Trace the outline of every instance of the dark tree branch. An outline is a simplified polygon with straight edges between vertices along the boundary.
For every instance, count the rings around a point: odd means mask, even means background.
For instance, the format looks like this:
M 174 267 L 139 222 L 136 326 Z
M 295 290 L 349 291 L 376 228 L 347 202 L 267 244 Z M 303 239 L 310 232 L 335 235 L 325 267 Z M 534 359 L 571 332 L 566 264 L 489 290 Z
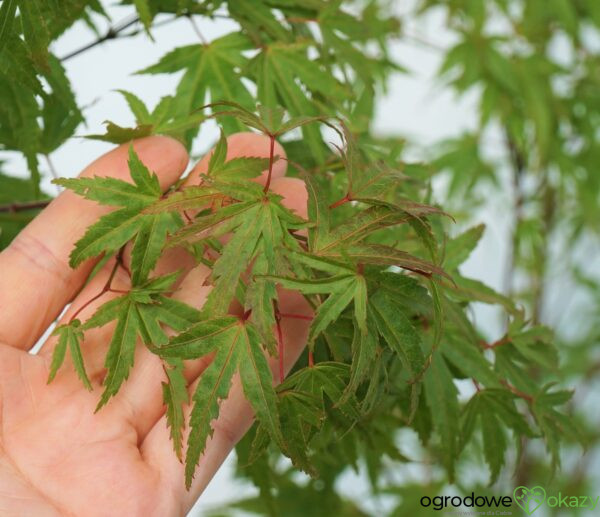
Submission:
M 108 29 L 107 33 L 103 36 L 92 42 L 63 56 L 60 60 L 64 61 L 83 53 L 88 50 L 94 47 L 112 39 L 119 39 L 133 37 L 145 31 L 144 27 L 123 33 L 126 29 L 139 22 L 139 16 L 134 18 L 129 18 Z M 177 15 L 153 24 L 151 28 L 155 28 L 170 24 L 170 23 L 183 17 L 187 17 L 191 19 L 191 15 L 187 14 Z
M 9 204 L 4 205 L 0 205 L 0 213 L 15 213 L 21 211 L 34 210 L 44 208 L 53 200 L 49 199 L 47 200 L 24 202 L 17 202 Z
M 508 149 L 512 173 L 513 197 L 512 217 L 514 226 L 506 263 L 503 282 L 504 286 L 504 291 L 509 297 L 512 293 L 513 285 L 513 278 L 515 273 L 517 248 L 519 243 L 518 231 L 517 231 L 522 219 L 522 210 L 525 199 L 522 182 L 523 177 L 526 171 L 525 159 L 518 148 L 516 143 L 512 138 L 506 129 L 506 144 Z
M 88 50 L 109 40 L 117 38 L 121 32 L 140 21 L 138 16 L 133 16 L 126 19 L 109 28 L 105 35 L 90 43 L 69 53 L 61 58 L 59 60 L 63 62 L 76 56 Z

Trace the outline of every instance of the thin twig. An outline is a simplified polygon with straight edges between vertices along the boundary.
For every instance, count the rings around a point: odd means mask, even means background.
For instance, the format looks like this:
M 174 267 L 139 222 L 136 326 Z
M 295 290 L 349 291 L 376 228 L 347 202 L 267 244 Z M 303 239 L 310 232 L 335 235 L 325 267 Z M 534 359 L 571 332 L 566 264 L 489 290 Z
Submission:
M 169 24 L 177 20 L 182 18 L 182 15 L 176 15 L 172 17 L 158 22 L 153 22 L 151 29 L 155 29 Z M 124 33 L 117 36 L 117 40 L 123 38 L 123 39 L 135 36 L 146 32 L 146 30 L 143 26 L 133 30 L 129 32 Z
M 512 393 L 518 397 L 523 399 L 530 403 L 533 403 L 535 399 L 533 396 L 526 393 L 520 390 L 513 386 L 505 380 L 501 378 L 500 382 Z
M 60 58 L 60 61 L 63 62 L 76 56 L 88 50 L 109 40 L 117 38 L 120 33 L 129 27 L 139 22 L 139 17 L 135 16 L 134 18 L 129 17 L 116 25 L 109 28 L 105 35 L 88 44 L 77 49 Z
M 503 281 L 504 293 L 508 296 L 512 295 L 513 279 L 515 273 L 518 248 L 518 228 L 522 220 L 522 211 L 525 200 L 525 195 L 523 191 L 523 177 L 526 171 L 526 165 L 525 158 L 518 148 L 516 143 L 509 134 L 508 129 L 505 129 L 505 136 L 512 172 L 513 201 L 512 212 L 513 223 L 512 236 L 509 249 L 507 253 L 506 264 L 504 270 Z
M 69 323 L 75 320 L 75 319 L 83 309 L 87 307 L 94 301 L 101 297 L 105 293 L 110 291 L 112 282 L 118 268 L 120 262 L 117 257 L 112 269 L 108 279 L 101 291 L 82 305 L 76 311 L 69 320 Z
M 44 156 L 48 165 L 49 169 L 51 174 L 54 179 L 58 179 L 58 174 L 50 158 L 49 154 L 45 154 Z
M 49 170 L 51 175 L 55 180 L 58 179 L 58 174 L 52 162 L 49 154 L 45 154 L 44 156 L 48 165 Z M 62 189 L 60 185 L 56 184 L 55 185 L 58 194 L 62 193 Z
M 482 339 L 481 344 L 484 349 L 491 349 L 511 343 L 511 340 L 508 335 L 506 335 L 501 338 L 491 343 L 488 343 Z
M 5 205 L 0 205 L 0 213 L 15 213 L 21 211 L 33 210 L 45 208 L 52 200 L 40 200 L 42 201 L 17 202 Z
M 193 29 L 203 45 L 207 45 L 209 43 L 208 42 L 201 32 L 192 15 L 189 15 L 188 18 Z
M 415 33 L 409 33 L 403 32 L 401 36 L 405 39 L 412 42 L 417 43 L 431 50 L 435 50 L 437 52 L 445 52 L 447 49 L 440 45 L 427 39 L 422 36 Z
M 81 311 L 103 295 L 108 292 L 111 292 L 121 294 L 126 294 L 130 291 L 115 289 L 112 288 L 112 283 L 118 268 L 121 267 L 126 271 L 129 276 L 131 276 L 130 272 L 124 262 L 124 254 L 125 248 L 123 245 L 117 253 L 115 258 L 115 262 L 108 279 L 100 292 L 83 304 L 71 317 L 69 323 L 73 321 L 78 316 Z

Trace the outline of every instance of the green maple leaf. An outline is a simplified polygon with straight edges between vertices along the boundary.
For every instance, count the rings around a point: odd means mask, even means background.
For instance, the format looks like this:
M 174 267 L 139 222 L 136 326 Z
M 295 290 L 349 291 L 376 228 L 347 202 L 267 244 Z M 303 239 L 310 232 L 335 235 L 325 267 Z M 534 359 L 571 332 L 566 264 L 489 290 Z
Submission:
M 306 392 L 285 387 L 278 390 L 280 416 L 282 431 L 285 437 L 285 453 L 291 460 L 295 466 L 312 475 L 316 475 L 316 471 L 309 457 L 310 449 L 310 442 L 315 433 L 320 429 L 325 415 L 320 397 Z
M 471 437 L 475 428 L 480 426 L 483 443 L 483 451 L 485 459 L 490 469 L 490 486 L 495 482 L 504 463 L 504 458 L 507 447 L 506 434 L 505 428 L 512 428 L 516 437 L 524 436 L 531 437 L 535 436 L 522 414 L 518 412 L 514 402 L 515 396 L 506 389 L 484 389 L 477 392 L 463 408 L 461 423 L 460 448 L 462 449 Z
M 5 0 L 0 7 L 0 52 L 2 49 L 11 33 L 17 9 L 17 0 Z
M 245 305 L 245 309 L 251 311 L 251 318 L 263 342 L 268 349 L 270 353 L 275 354 L 276 342 L 273 330 L 276 324 L 276 320 L 274 306 L 277 300 L 277 293 L 274 282 L 268 280 L 262 276 L 274 271 L 268 257 L 271 250 L 267 250 L 268 246 L 267 242 L 263 239 L 262 245 L 254 261 L 252 271 L 255 276 L 249 288 L 246 292 Z
M 354 301 L 355 317 L 361 332 L 367 333 L 366 318 L 366 312 L 367 296 L 366 281 L 363 275 L 344 268 L 339 268 L 340 274 L 326 278 L 314 279 L 300 279 L 270 275 L 265 278 L 278 283 L 285 288 L 299 291 L 305 294 L 326 294 L 330 295 L 318 307 L 309 332 L 309 342 L 313 343 L 317 336 L 327 328 L 330 323 L 337 319 L 350 302 Z
M 440 438 L 441 446 L 441 458 L 451 481 L 454 477 L 454 467 L 458 452 L 459 423 L 459 407 L 457 397 L 458 393 L 453 381 L 452 376 L 442 356 L 437 352 L 433 357 L 431 363 L 424 376 L 425 399 L 430 411 L 431 420 Z
M 444 265 L 446 269 L 451 270 L 455 269 L 464 262 L 465 262 L 479 242 L 485 229 L 485 225 L 481 224 L 467 230 L 453 239 L 449 241 L 446 245 L 444 256 Z
M 136 121 L 136 127 L 123 127 L 111 121 L 105 121 L 106 129 L 105 134 L 96 134 L 86 135 L 85 138 L 99 140 L 119 144 L 124 143 L 153 134 L 164 134 L 183 141 L 189 149 L 191 142 L 188 137 L 186 141 L 186 132 L 191 130 L 196 131 L 201 123 L 207 119 L 206 115 L 200 112 L 183 113 L 178 110 L 178 104 L 175 98 L 171 96 L 162 97 L 151 112 L 142 100 L 133 93 L 123 90 L 117 90 L 125 99 Z
M 254 178 L 260 175 L 262 171 L 267 169 L 269 165 L 269 159 L 256 157 L 242 157 L 226 160 L 228 146 L 225 132 L 221 131 L 219 140 L 209 161 L 207 172 L 205 176 L 213 179 L 217 179 L 226 183 L 233 182 L 237 182 Z
M 85 330 L 104 325 L 116 319 L 116 326 L 105 361 L 107 372 L 104 382 L 104 391 L 95 411 L 100 409 L 107 401 L 119 391 L 121 385 L 128 377 L 133 364 L 136 345 L 139 339 L 153 351 L 162 344 L 168 343 L 168 339 L 160 322 L 167 324 L 176 330 L 180 330 L 191 325 L 198 316 L 198 312 L 174 300 L 167 301 L 161 294 L 168 291 L 178 275 L 177 272 L 147 281 L 142 285 L 119 297 L 105 303 L 81 326 Z
M 133 285 L 140 285 L 145 281 L 156 264 L 168 235 L 175 232 L 182 224 L 178 214 L 165 212 L 147 213 L 143 210 L 156 203 L 163 196 L 158 177 L 144 166 L 131 147 L 129 151 L 129 166 L 133 184 L 112 177 L 99 177 L 55 180 L 56 183 L 72 190 L 87 199 L 93 200 L 105 205 L 123 207 L 100 218 L 94 225 L 90 226 L 84 235 L 76 244 L 70 256 L 70 266 L 75 267 L 87 259 L 105 253 L 111 253 L 119 249 L 129 241 L 135 238 L 132 252 L 131 269 Z
M 287 455 L 295 466 L 314 476 L 317 472 L 311 457 L 312 442 L 325 424 L 326 417 L 334 413 L 345 416 L 344 425 L 349 425 L 359 417 L 358 405 L 352 394 L 345 395 L 344 390 L 348 381 L 349 370 L 347 365 L 333 362 L 322 362 L 310 368 L 304 368 L 290 375 L 276 390 L 278 395 L 281 426 L 284 438 L 282 452 Z M 254 458 L 266 450 L 268 433 L 260 422 L 252 449 Z M 342 433 L 348 429 L 340 428 Z
M 350 395 L 355 393 L 360 384 L 367 378 L 372 371 L 377 357 L 379 341 L 378 334 L 375 330 L 378 324 L 373 319 L 372 311 L 368 311 L 366 316 L 372 320 L 367 322 L 367 332 L 363 332 L 360 328 L 355 318 L 354 321 L 354 331 L 352 345 L 352 359 L 350 377 L 343 396 L 342 401 L 347 400 Z M 371 329 L 370 333 L 368 329 Z
M 293 117 L 303 116 L 313 117 L 321 114 L 305 93 L 296 80 L 296 73 L 286 64 L 295 57 L 284 51 L 285 47 L 276 44 L 267 47 L 252 60 L 249 69 L 256 79 L 258 91 L 257 96 L 260 103 L 271 108 L 283 104 Z M 303 137 L 311 152 L 318 162 L 324 162 L 327 151 L 317 126 L 302 126 Z M 306 65 L 306 69 L 319 78 L 318 82 L 324 90 L 329 86 L 334 86 L 334 91 L 339 90 L 339 83 L 330 84 L 333 79 L 322 71 L 317 63 L 308 61 L 300 53 L 296 53 L 295 58 L 301 60 Z
M 207 237 L 205 230 L 212 230 L 208 235 L 214 237 L 233 231 L 233 236 L 221 251 L 221 255 L 215 262 L 211 277 L 214 282 L 214 287 L 207 300 L 205 310 L 211 313 L 222 313 L 226 312 L 238 286 L 242 274 L 257 253 L 263 252 L 267 261 L 266 268 L 270 271 L 275 267 L 279 254 L 277 247 L 289 230 L 301 227 L 305 222 L 281 205 L 281 197 L 270 193 L 265 194 L 261 186 L 253 183 L 230 183 L 214 182 L 213 187 L 229 197 L 242 198 L 241 202 L 220 209 L 216 213 L 201 217 L 175 235 L 173 242 L 178 243 L 184 241 L 193 242 Z M 215 225 L 220 225 L 219 230 L 214 229 Z
M 381 337 L 397 355 L 408 374 L 408 379 L 411 389 L 411 404 L 409 421 L 417 409 L 420 386 L 417 382 L 423 374 L 425 367 L 425 361 L 421 337 L 396 300 L 383 290 L 379 290 L 371 298 L 369 308 L 370 315 L 375 321 Z
M 143 138 L 157 132 L 151 124 L 142 124 L 132 128 L 122 127 L 115 123 L 110 121 L 105 121 L 106 131 L 104 134 L 94 134 L 86 135 L 85 138 L 119 144 L 126 143 L 136 139 Z
M 50 33 L 44 13 L 43 2 L 40 0 L 19 0 L 19 11 L 24 38 L 30 50 L 33 59 L 39 67 L 43 68 L 47 65 L 48 53 L 48 49 L 50 41 Z
M 335 261 L 351 261 L 355 263 L 398 266 L 428 276 L 435 274 L 450 278 L 444 270 L 432 263 L 419 258 L 396 248 L 380 244 L 364 243 L 372 234 L 380 229 L 408 222 L 417 224 L 417 229 L 428 231 L 420 217 L 406 209 L 387 203 L 377 202 L 377 204 L 357 213 L 351 218 L 335 226 L 331 224 L 330 210 L 313 180 L 306 176 L 308 195 L 308 217 L 314 224 L 309 229 L 309 249 L 315 255 Z
M 210 423 L 219 416 L 219 402 L 226 398 L 231 386 L 231 380 L 235 372 L 239 371 L 243 390 L 258 419 L 265 427 L 274 441 L 280 445 L 284 442 L 280 428 L 276 397 L 272 384 L 272 374 L 263 351 L 259 335 L 252 323 L 230 316 L 202 320 L 155 350 L 161 357 L 198 358 L 214 351 L 214 358 L 201 377 L 193 397 L 194 404 L 190 419 L 190 431 L 186 461 L 186 486 L 190 486 L 198 462 L 208 439 L 214 433 Z
M 267 35 L 267 37 L 284 40 L 289 40 L 291 35 L 288 29 L 282 24 L 278 20 L 272 11 L 270 5 L 266 2 L 262 0 L 253 1 L 251 2 L 242 0 L 237 2 L 233 2 L 228 6 L 230 14 L 244 29 L 256 39 L 262 40 L 263 35 Z
M 344 392 L 347 385 L 350 373 L 350 368 L 347 364 L 330 361 L 318 363 L 312 367 L 300 370 L 288 378 L 282 385 L 282 389 L 286 386 L 293 386 L 296 390 L 313 395 L 318 398 L 322 409 L 325 413 L 329 401 L 344 414 L 352 419 L 358 419 L 359 413 L 356 401 L 353 397 L 345 397 Z
M 157 63 L 138 72 L 142 74 L 156 74 L 171 73 L 186 70 L 177 88 L 173 110 L 178 115 L 185 116 L 204 105 L 208 93 L 212 102 L 224 99 L 235 99 L 241 104 L 247 107 L 252 107 L 253 103 L 252 97 L 244 85 L 239 74 L 236 70 L 245 66 L 247 61 L 242 52 L 253 48 L 247 36 L 239 32 L 234 32 L 211 41 L 208 45 L 199 44 L 180 47 L 163 56 Z M 224 125 L 228 132 L 243 130 L 243 126 L 239 122 L 224 121 Z M 197 128 L 188 134 L 188 138 L 195 136 Z
M 182 449 L 183 431 L 185 424 L 183 406 L 189 402 L 189 397 L 187 389 L 187 384 L 183 372 L 183 362 L 179 359 L 173 358 L 168 361 L 169 365 L 164 368 L 167 378 L 167 382 L 162 382 L 163 395 L 163 399 L 166 409 L 167 424 L 170 429 L 170 436 L 173 443 L 174 452 L 181 461 L 182 455 Z
M 151 5 L 148 0 L 133 0 L 138 13 L 139 17 L 142 22 L 147 33 L 150 35 L 149 29 L 150 29 L 152 22 L 154 16 L 152 12 Z
M 66 324 L 60 325 L 53 331 L 53 335 L 58 335 L 59 339 L 53 353 L 48 380 L 48 384 L 53 380 L 58 370 L 64 361 L 68 347 L 73 364 L 78 375 L 84 385 L 89 390 L 93 389 L 86 372 L 81 351 L 81 344 L 83 340 L 83 332 L 80 321 L 76 319 Z

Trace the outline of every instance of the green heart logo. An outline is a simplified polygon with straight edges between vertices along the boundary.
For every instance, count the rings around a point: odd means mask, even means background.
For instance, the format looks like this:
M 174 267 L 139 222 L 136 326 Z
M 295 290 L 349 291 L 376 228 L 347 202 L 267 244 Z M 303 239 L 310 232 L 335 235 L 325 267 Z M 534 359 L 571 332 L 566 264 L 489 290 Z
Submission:
M 524 486 L 516 487 L 513 492 L 514 499 L 517 505 L 523 509 L 528 515 L 532 515 L 544 502 L 546 498 L 546 492 L 544 488 L 540 486 L 529 488 Z

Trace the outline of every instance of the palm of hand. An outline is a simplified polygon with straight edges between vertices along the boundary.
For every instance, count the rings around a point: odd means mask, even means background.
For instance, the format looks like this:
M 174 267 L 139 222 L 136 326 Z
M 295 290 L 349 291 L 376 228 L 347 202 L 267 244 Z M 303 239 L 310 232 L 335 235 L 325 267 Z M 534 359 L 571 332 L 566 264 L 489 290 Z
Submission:
M 161 398 L 162 363 L 141 345 L 136 351 L 135 368 L 117 396 L 99 412 L 95 413 L 104 374 L 103 362 L 113 329 L 110 325 L 86 333 L 83 355 L 94 390 L 85 390 L 68 361 L 51 384 L 47 384 L 51 355 L 57 339 L 50 337 L 37 356 L 26 353 L 68 302 L 72 303 L 61 320 L 66 321 L 101 290 L 115 262 L 109 263 L 82 289 L 93 264 L 86 264 L 72 272 L 66 264 L 73 243 L 102 212 L 102 208 L 64 192 L 0 255 L 0 461 L 0 514 L 8 516 L 103 515 L 183 515 L 190 509 L 230 451 L 252 423 L 253 415 L 236 380 L 228 399 L 222 402 L 219 420 L 213 422 L 214 434 L 208 444 L 190 491 L 185 491 L 183 466 L 172 451 Z M 164 188 L 175 181 L 186 167 L 187 155 L 179 144 L 167 138 L 151 137 L 134 143 L 141 160 L 158 175 Z M 203 265 L 193 268 L 186 254 L 174 252 L 160 261 L 157 269 L 160 274 L 183 267 L 188 271 L 175 296 L 199 308 L 211 287 L 201 287 L 209 272 Z M 301 181 L 283 177 L 285 165 L 280 159 L 271 188 L 283 196 L 290 207 L 305 216 L 307 195 Z M 286 351 L 286 370 L 290 369 L 306 343 L 307 322 L 299 319 L 282 322 Z M 125 145 L 98 159 L 83 172 L 87 175 L 96 174 L 128 178 Z M 228 156 L 268 156 L 268 141 L 256 135 L 238 134 L 230 138 Z M 281 291 L 279 304 L 284 312 L 307 313 L 310 309 L 300 295 Z M 210 359 L 200 359 L 186 364 L 186 375 L 192 392 L 195 382 Z M 84 320 L 113 293 L 107 293 L 83 310 L 78 317 Z M 120 268 L 115 278 L 125 290 L 129 280 Z M 204 158 L 189 176 L 192 180 L 207 166 Z
M 160 470 L 154 468 L 145 461 L 138 443 L 138 434 L 133 423 L 131 410 L 121 403 L 110 404 L 104 411 L 94 414 L 94 409 L 97 403 L 97 393 L 86 392 L 74 375 L 58 377 L 50 386 L 46 384 L 49 366 L 45 358 L 40 356 L 28 356 L 10 347 L 0 346 L 0 377 L 11 381 L 3 384 L 0 403 L 3 410 L 0 424 L 3 430 L 0 453 L 0 484 L 3 488 L 0 500 L 5 497 L 3 515 L 87 515 L 94 513 L 109 515 L 114 508 L 122 515 L 174 515 L 182 512 L 181 503 L 174 492 L 161 486 Z M 92 500 L 101 502 L 102 508 L 90 508 Z

